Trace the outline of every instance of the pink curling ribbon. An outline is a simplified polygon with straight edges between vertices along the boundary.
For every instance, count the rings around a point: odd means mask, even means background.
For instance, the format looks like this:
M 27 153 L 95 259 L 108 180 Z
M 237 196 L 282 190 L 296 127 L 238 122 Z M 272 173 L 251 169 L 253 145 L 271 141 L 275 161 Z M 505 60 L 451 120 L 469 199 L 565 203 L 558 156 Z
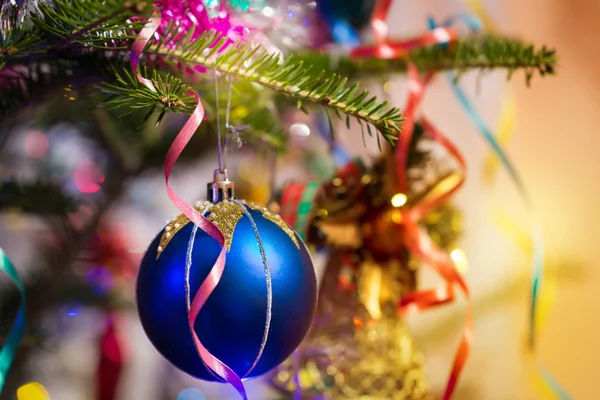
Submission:
M 454 287 L 458 287 L 467 299 L 466 324 L 459 347 L 456 353 L 443 397 L 444 400 L 451 399 L 469 354 L 473 335 L 473 317 L 470 304 L 468 286 L 457 270 L 451 258 L 434 243 L 426 231 L 419 223 L 422 218 L 445 202 L 462 186 L 466 164 L 464 158 L 455 146 L 425 118 L 421 117 L 420 121 L 424 129 L 434 140 L 442 145 L 457 161 L 463 171 L 463 176 L 450 188 L 435 192 L 435 196 L 429 196 L 417 204 L 405 207 L 402 211 L 402 221 L 404 240 L 407 249 L 427 266 L 434 269 L 446 282 L 441 287 L 410 293 L 402 298 L 399 305 L 399 311 L 403 313 L 413 310 L 420 311 L 452 302 L 455 298 Z M 426 46 L 454 42 L 458 37 L 457 33 L 449 28 L 437 28 L 420 36 L 403 41 L 389 41 L 387 19 L 393 0 L 379 0 L 372 16 L 371 24 L 377 43 L 371 46 L 361 46 L 354 49 L 351 56 L 358 59 L 367 57 L 392 58 L 407 58 L 409 50 Z M 407 193 L 408 187 L 406 172 L 408 153 L 413 132 L 416 114 L 426 87 L 434 74 L 428 73 L 422 78 L 413 62 L 407 61 L 409 84 L 409 96 L 403 113 L 405 118 L 396 148 L 396 165 L 401 193 Z
M 243 400 L 247 400 L 247 396 L 241 379 L 235 372 L 216 357 L 204 346 L 195 331 L 194 323 L 200 311 L 220 281 L 225 267 L 226 253 L 225 243 L 223 234 L 215 225 L 177 195 L 175 191 L 169 186 L 169 178 L 173 167 L 175 163 L 203 120 L 204 110 L 198 94 L 191 89 L 186 95 L 193 97 L 197 105 L 192 114 L 174 140 L 167 154 L 164 168 L 166 188 L 170 199 L 181 212 L 200 229 L 208 234 L 221 245 L 221 250 L 215 263 L 195 295 L 189 307 L 188 314 L 188 322 L 197 352 L 204 364 L 216 375 L 232 385 L 238 392 Z M 139 59 L 146 46 L 160 25 L 160 18 L 156 15 L 149 19 L 132 46 L 130 56 L 131 66 L 139 82 L 143 84 L 151 90 L 156 92 L 156 89 L 151 81 L 141 76 L 138 72 L 138 65 Z

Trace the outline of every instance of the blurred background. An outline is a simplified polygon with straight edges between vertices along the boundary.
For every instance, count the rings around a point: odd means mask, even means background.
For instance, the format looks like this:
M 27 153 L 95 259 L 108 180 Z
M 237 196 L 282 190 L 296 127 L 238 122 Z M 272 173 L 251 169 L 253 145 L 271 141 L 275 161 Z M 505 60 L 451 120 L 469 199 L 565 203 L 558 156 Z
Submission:
M 44 106 L 21 111 L 0 127 L 0 178 L 4 178 L 0 212 L 0 245 L 15 264 L 30 293 L 28 327 L 1 398 L 13 399 L 17 388 L 29 381 L 41 382 L 53 399 L 175 400 L 185 388 L 199 388 L 207 399 L 237 399 L 235 392 L 228 386 L 197 381 L 172 367 L 154 348 L 142 330 L 135 307 L 135 278 L 141 256 L 158 231 L 178 213 L 166 194 L 161 166 L 170 140 L 163 137 L 181 125 L 182 118 L 170 118 L 158 128 L 148 127 L 138 137 L 132 126 L 128 131 L 99 111 L 82 111 L 77 105 L 77 92 L 66 87 Z M 595 106 L 600 103 L 600 47 L 594 43 L 595 34 L 600 34 L 600 2 L 592 0 L 532 2 L 488 0 L 483 2 L 501 33 L 557 49 L 559 61 L 556 76 L 533 79 L 529 88 L 519 76 L 507 82 L 505 72 L 467 73 L 460 82 L 487 123 L 496 128 L 506 96 L 516 96 L 516 130 L 506 148 L 527 185 L 542 225 L 548 274 L 543 296 L 544 322 L 539 328 L 538 359 L 576 400 L 600 399 L 600 389 L 595 381 L 600 348 L 596 341 L 600 326 L 593 314 L 600 305 L 600 275 L 596 267 L 600 249 L 593 241 L 598 237 L 600 164 L 595 147 L 594 130 L 600 118 Z M 467 182 L 452 202 L 461 215 L 461 233 L 458 244 L 468 259 L 465 275 L 470 287 L 475 318 L 475 342 L 454 398 L 496 400 L 548 398 L 533 386 L 525 348 L 531 277 L 530 253 L 521 249 L 516 233 L 507 234 L 501 221 L 517 221 L 524 232 L 528 228 L 526 211 L 507 173 L 500 167 L 492 183 L 484 183 L 484 170 L 491 151 L 457 101 L 446 78 L 437 77 L 427 92 L 422 111 L 453 140 L 468 162 Z M 299 144 L 276 161 L 276 173 L 258 150 L 244 147 L 230 151 L 229 168 L 234 173 L 243 196 L 266 202 L 272 178 L 279 188 L 290 179 L 315 179 L 317 168 L 332 169 L 331 160 L 320 167 L 303 155 L 328 160 L 327 143 L 315 133 L 314 118 L 291 111 L 281 119 L 284 126 L 303 124 L 311 134 L 286 129 Z M 438 396 L 443 390 L 464 322 L 464 300 L 456 304 L 408 317 L 407 322 L 415 342 L 423 355 L 423 368 L 432 394 Z M 195 142 L 174 174 L 172 185 L 186 201 L 202 200 L 216 164 L 215 139 Z M 429 15 L 439 20 L 468 10 L 461 1 L 395 1 L 390 16 L 390 36 L 405 37 L 425 32 Z M 376 141 L 369 138 L 364 146 L 355 126 L 348 131 L 343 124 L 336 128 L 338 142 L 352 155 L 371 161 L 380 155 Z M 384 93 L 379 81 L 368 87 L 402 108 L 407 94 L 405 76 L 391 75 Z M 269 377 L 247 382 L 250 398 L 264 400 L 290 398 Z M 10 282 L 2 277 L 2 319 L 12 320 L 16 307 Z M 133 159 L 118 136 L 130 135 L 149 149 L 142 160 Z M 430 287 L 438 281 L 433 274 L 418 270 L 418 286 Z M 98 394 L 97 386 L 117 381 L 115 394 Z M 327 256 L 315 256 L 317 273 L 322 275 L 328 266 Z M 69 115 L 55 112 L 68 104 Z M 89 112 L 83 119 L 71 118 Z

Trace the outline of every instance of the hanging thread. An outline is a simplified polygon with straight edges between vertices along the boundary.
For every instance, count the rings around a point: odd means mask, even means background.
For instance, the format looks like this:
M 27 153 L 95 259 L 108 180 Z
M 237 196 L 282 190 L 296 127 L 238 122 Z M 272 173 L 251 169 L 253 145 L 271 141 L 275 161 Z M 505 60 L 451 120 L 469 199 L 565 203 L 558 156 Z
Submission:
M 221 134 L 220 118 L 219 97 L 219 78 L 216 70 L 214 74 L 215 88 L 215 109 L 217 129 L 218 145 L 218 161 L 219 173 L 224 174 L 226 169 L 224 153 L 223 152 L 223 144 Z M 226 129 L 228 124 L 226 123 Z

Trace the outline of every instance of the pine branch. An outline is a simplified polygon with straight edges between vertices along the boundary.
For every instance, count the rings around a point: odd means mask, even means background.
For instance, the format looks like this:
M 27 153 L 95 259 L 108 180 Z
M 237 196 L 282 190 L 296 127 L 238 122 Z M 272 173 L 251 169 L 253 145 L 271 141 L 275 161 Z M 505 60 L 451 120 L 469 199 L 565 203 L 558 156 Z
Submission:
M 39 53 L 46 53 L 46 57 L 58 57 L 58 53 L 68 53 L 79 55 L 92 49 L 128 49 L 129 40 L 135 38 L 134 31 L 142 28 L 144 21 L 132 21 L 132 16 L 149 14 L 152 9 L 152 3 L 136 0 L 129 1 L 121 0 L 55 0 L 51 3 L 38 2 L 37 9 L 31 12 L 30 19 L 34 25 L 16 24 L 0 36 L 0 70 L 5 64 L 12 65 L 40 61 Z M 22 59 L 27 57 L 28 61 Z
M 311 66 L 306 67 L 302 61 L 298 62 L 293 59 L 281 60 L 278 55 L 269 53 L 258 47 L 253 47 L 249 44 L 240 44 L 226 45 L 226 38 L 221 38 L 215 31 L 207 31 L 191 43 L 187 37 L 182 38 L 178 44 L 166 47 L 163 42 L 147 46 L 146 53 L 177 61 L 185 65 L 194 66 L 203 66 L 240 79 L 256 83 L 298 100 L 298 107 L 303 108 L 303 101 L 309 101 L 329 108 L 372 125 L 390 142 L 395 141 L 402 118 L 398 108 L 388 108 L 388 102 L 380 103 L 376 97 L 369 97 L 369 91 L 358 92 L 358 84 L 349 87 L 346 78 L 335 74 L 325 77 L 325 70 L 316 76 L 311 74 Z M 168 37 L 169 33 L 163 35 Z
M 39 2 L 39 13 L 32 14 L 32 22 L 45 33 L 52 48 L 65 50 L 74 44 L 79 47 L 83 46 L 104 49 L 115 49 L 127 44 L 123 40 L 136 38 L 132 31 L 143 27 L 143 21 L 132 22 L 131 17 L 148 14 L 152 11 L 152 2 L 115 0 L 53 0 L 52 4 Z
M 527 83 L 537 71 L 542 76 L 555 73 L 557 60 L 555 50 L 544 46 L 540 48 L 517 39 L 485 35 L 462 39 L 453 44 L 445 46 L 433 46 L 412 50 L 408 58 L 422 71 L 439 71 L 454 70 L 460 73 L 475 69 L 480 70 L 503 69 L 507 70 L 510 77 L 515 71 L 525 71 Z M 327 54 L 309 52 L 298 55 L 297 59 L 320 68 L 354 78 L 365 77 L 386 76 L 392 73 L 402 73 L 406 71 L 407 65 L 407 59 L 389 59 L 369 58 L 361 60 L 355 60 L 345 56 L 334 60 Z
M 155 91 L 140 83 L 129 70 L 125 69 L 123 73 L 114 71 L 117 80 L 117 84 L 103 83 L 102 88 L 105 93 L 112 97 L 106 103 L 109 109 L 117 109 L 124 106 L 129 107 L 132 112 L 138 109 L 149 108 L 147 119 L 153 114 L 157 107 L 161 107 L 159 117 L 157 124 L 158 125 L 167 111 L 172 111 L 178 113 L 191 113 L 196 105 L 193 97 L 188 94 L 192 89 L 190 86 L 182 82 L 182 80 L 166 73 L 160 73 L 155 70 L 153 70 L 151 78 L 144 69 L 140 74 L 154 82 Z
M 16 29 L 10 31 L 5 37 L 0 34 L 0 70 L 8 57 L 23 57 L 44 51 L 45 47 L 42 40 L 40 39 L 39 32 L 22 29 Z

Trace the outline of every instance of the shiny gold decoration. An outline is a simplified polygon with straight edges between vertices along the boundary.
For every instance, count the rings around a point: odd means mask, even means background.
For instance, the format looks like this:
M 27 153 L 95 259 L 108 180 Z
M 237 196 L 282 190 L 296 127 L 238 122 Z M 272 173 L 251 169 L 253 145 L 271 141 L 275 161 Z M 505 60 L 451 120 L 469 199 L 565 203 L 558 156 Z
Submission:
M 210 209 L 210 213 L 207 218 L 214 223 L 224 236 L 226 249 L 229 251 L 232 242 L 234 231 L 239 221 L 244 216 L 244 210 L 241 205 L 225 199 L 224 201 L 217 203 Z
M 412 277 L 402 277 L 403 271 L 403 265 L 397 260 L 392 259 L 387 262 L 387 266 L 383 267 L 371 260 L 366 260 L 361 264 L 356 286 L 358 298 L 361 304 L 363 304 L 373 320 L 377 320 L 382 318 L 381 304 L 396 304 L 400 299 L 400 295 L 404 290 L 402 286 L 402 282 L 410 281 Z M 407 275 L 412 275 L 409 271 Z
M 244 211 L 241 205 L 229 200 L 225 200 L 215 204 L 208 201 L 197 202 L 194 208 L 202 214 L 211 211 L 207 218 L 215 224 L 223 234 L 227 251 L 229 251 L 233 238 L 233 234 L 239 220 L 243 217 Z M 191 221 L 185 215 L 180 214 L 167 224 L 162 234 L 157 252 L 157 260 L 175 234 Z M 260 212 L 264 218 L 272 222 L 281 228 L 291 239 L 299 249 L 299 242 L 293 229 L 281 219 L 279 215 L 271 213 L 269 210 L 252 202 L 246 203 L 246 201 L 242 200 L 243 205 L 249 208 Z
M 295 392 L 295 374 L 302 390 L 302 399 L 318 399 L 325 398 L 333 400 L 407 400 L 430 399 L 423 367 L 423 357 L 416 347 L 409 330 L 396 312 L 397 302 L 408 286 L 401 284 L 409 280 L 405 275 L 411 273 L 399 262 L 382 265 L 371 261 L 363 262 L 350 278 L 356 290 L 347 290 L 348 286 L 341 284 L 343 274 L 348 279 L 341 252 L 337 252 L 330 260 L 323 280 L 317 313 L 310 333 L 299 349 L 296 358 L 291 358 L 279 367 L 273 377 L 273 385 L 284 392 Z
M 452 178 L 452 173 L 436 159 L 432 146 L 417 146 L 418 141 L 428 141 L 417 124 L 408 161 L 408 193 L 401 193 L 396 172 L 395 151 L 387 145 L 380 158 L 369 167 L 357 162 L 342 169 L 335 178 L 323 185 L 323 190 L 315 200 L 308 243 L 331 247 L 331 255 L 321 285 L 317 313 L 311 330 L 295 356 L 278 368 L 273 378 L 273 386 L 288 393 L 297 391 L 295 382 L 299 382 L 302 399 L 355 400 L 407 400 L 430 399 L 423 367 L 423 358 L 402 318 L 397 312 L 398 303 L 403 295 L 416 289 L 416 271 L 419 266 L 417 260 L 409 256 L 404 244 L 403 209 L 417 203 L 430 193 L 439 183 Z M 460 214 L 451 205 L 444 205 L 428 215 L 422 221 L 435 243 L 448 251 L 456 247 L 456 241 L 462 229 Z
M 207 212 L 211 211 L 207 218 L 212 221 L 223 234 L 225 239 L 225 246 L 229 252 L 233 236 L 233 233 L 237 224 L 242 217 L 244 212 L 241 206 L 231 201 L 226 200 L 215 204 L 208 201 L 197 202 L 194 208 L 203 215 Z M 189 223 L 190 221 L 184 214 L 180 214 L 167 224 L 162 234 L 157 252 L 157 260 L 176 233 Z
M 158 259 L 166 247 L 177 232 L 190 222 L 190 221 L 184 214 L 180 214 L 167 224 L 164 229 L 158 246 L 157 251 L 156 259 Z M 203 214 L 211 208 L 213 204 L 207 201 L 202 202 L 197 202 L 194 208 L 199 212 Z
M 247 203 L 242 200 L 243 204 L 247 205 L 251 209 L 261 212 L 262 216 L 266 219 L 272 222 L 278 226 L 289 236 L 296 246 L 299 249 L 299 243 L 296 237 L 295 231 L 291 228 L 289 226 L 278 214 L 272 214 L 266 207 L 262 207 L 252 202 Z

